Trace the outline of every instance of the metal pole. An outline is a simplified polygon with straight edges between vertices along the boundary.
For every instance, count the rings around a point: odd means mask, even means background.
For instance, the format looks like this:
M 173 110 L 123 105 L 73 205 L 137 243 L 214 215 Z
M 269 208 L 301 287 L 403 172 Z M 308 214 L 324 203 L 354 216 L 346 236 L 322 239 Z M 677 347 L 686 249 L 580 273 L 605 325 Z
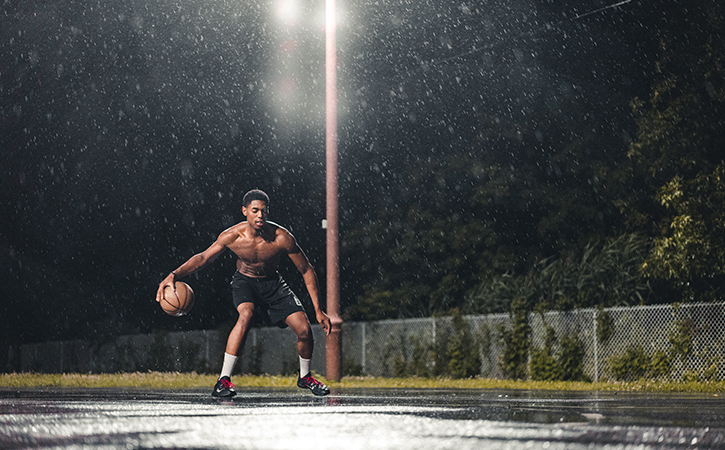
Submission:
M 327 229 L 326 233 L 327 241 L 327 290 L 326 303 L 327 311 L 332 323 L 332 329 L 326 340 L 326 378 L 333 380 L 340 380 L 342 376 L 342 347 L 341 342 L 342 320 L 340 316 L 339 256 L 338 203 L 337 115 L 336 58 L 336 44 L 335 40 L 336 18 L 335 0 L 326 0 L 326 211 Z
M 598 351 L 598 319 L 597 321 L 598 315 L 598 310 L 595 309 L 593 316 L 593 345 L 594 367 L 594 381 L 595 383 L 599 381 L 599 374 Z
M 367 373 L 366 366 L 366 323 L 362 321 L 362 352 L 361 359 L 362 373 L 365 374 Z

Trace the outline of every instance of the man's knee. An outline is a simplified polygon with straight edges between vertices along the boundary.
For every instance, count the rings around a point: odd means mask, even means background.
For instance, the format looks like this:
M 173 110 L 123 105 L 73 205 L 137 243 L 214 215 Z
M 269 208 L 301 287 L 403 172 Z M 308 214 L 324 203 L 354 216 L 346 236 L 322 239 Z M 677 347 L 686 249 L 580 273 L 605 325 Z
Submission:
M 297 336 L 299 341 L 312 343 L 314 339 L 311 328 L 307 327 L 300 330 L 297 334 Z
M 254 308 L 246 307 L 243 303 L 237 310 L 239 315 L 237 319 L 237 324 L 246 325 L 250 323 L 253 317 L 254 313 Z

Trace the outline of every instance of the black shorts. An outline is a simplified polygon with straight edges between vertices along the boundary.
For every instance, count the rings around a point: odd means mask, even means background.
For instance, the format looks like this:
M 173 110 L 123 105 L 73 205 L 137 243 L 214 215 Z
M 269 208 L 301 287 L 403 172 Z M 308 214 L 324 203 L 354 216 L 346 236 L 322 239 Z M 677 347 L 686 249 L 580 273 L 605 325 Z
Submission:
M 276 274 L 265 278 L 256 278 L 248 277 L 236 271 L 232 278 L 231 285 L 233 301 L 236 309 L 241 303 L 250 302 L 254 304 L 258 313 L 265 314 L 271 323 L 282 328 L 288 327 L 285 321 L 288 316 L 299 311 L 305 311 L 300 301 L 280 275 Z

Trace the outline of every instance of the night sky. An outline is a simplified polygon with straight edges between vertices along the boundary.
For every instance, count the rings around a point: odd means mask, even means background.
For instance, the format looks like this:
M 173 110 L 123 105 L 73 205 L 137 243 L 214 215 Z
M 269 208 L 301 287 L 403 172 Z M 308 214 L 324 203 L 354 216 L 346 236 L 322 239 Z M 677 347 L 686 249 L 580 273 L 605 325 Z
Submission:
M 213 328 L 228 323 L 233 312 L 227 285 L 234 265 L 230 254 L 188 281 L 198 293 L 195 313 L 180 319 L 165 317 L 154 300 L 158 281 L 188 258 L 209 246 L 222 230 L 241 220 L 240 201 L 247 189 L 262 188 L 272 196 L 270 219 L 292 230 L 324 282 L 325 147 L 324 3 L 301 0 L 240 1 L 220 0 L 136 0 L 96 1 L 25 0 L 4 2 L 0 13 L 0 108 L 2 156 L 0 167 L 1 338 L 8 343 L 91 337 L 165 329 Z M 386 183 L 407 166 L 471 145 L 485 121 L 519 120 L 536 98 L 547 97 L 548 114 L 527 119 L 545 143 L 550 117 L 580 117 L 590 129 L 571 129 L 571 133 L 593 132 L 622 152 L 635 131 L 628 102 L 636 96 L 648 97 L 661 25 L 680 12 L 677 2 L 664 3 L 584 1 L 338 1 L 338 63 L 341 232 L 368 219 L 374 210 L 391 205 Z M 342 282 L 354 274 L 354 260 L 366 255 L 342 255 Z M 301 279 L 288 264 L 282 271 L 298 292 L 305 292 Z

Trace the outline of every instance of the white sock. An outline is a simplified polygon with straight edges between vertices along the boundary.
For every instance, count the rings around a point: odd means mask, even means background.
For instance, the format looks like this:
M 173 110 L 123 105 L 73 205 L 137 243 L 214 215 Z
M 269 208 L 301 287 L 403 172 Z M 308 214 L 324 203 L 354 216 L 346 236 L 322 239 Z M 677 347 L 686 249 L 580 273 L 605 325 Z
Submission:
M 303 377 L 310 373 L 310 367 L 311 359 L 305 359 L 300 356 L 299 358 L 300 362 L 300 377 Z
M 231 377 L 233 370 L 234 366 L 238 360 L 237 356 L 229 354 L 225 352 L 224 356 L 224 360 L 222 370 L 219 378 L 226 376 Z

